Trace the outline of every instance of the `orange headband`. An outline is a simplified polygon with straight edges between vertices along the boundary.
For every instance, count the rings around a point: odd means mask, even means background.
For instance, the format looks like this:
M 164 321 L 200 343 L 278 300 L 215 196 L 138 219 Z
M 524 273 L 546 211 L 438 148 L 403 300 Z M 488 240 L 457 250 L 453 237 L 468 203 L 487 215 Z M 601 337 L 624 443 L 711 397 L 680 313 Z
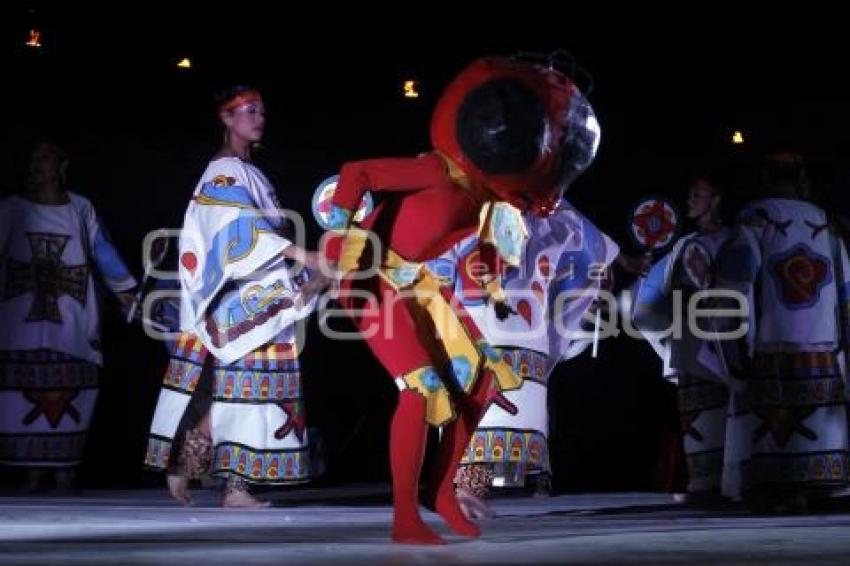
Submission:
M 262 95 L 257 91 L 253 90 L 249 90 L 240 93 L 222 104 L 219 108 L 220 113 L 221 112 L 231 111 L 240 106 L 246 103 L 253 102 L 262 102 Z

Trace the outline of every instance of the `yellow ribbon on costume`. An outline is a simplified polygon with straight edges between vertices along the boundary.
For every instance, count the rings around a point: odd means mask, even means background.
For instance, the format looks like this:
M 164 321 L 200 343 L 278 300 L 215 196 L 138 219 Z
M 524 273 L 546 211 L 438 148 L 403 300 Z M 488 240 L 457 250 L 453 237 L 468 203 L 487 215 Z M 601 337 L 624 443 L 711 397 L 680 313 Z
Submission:
M 476 341 L 453 307 L 441 292 L 439 280 L 424 264 L 408 261 L 389 248 L 385 253 L 378 274 L 402 295 L 396 300 L 404 300 L 409 311 L 416 322 L 420 338 L 427 344 L 437 350 L 451 366 L 458 385 L 468 393 L 483 370 L 493 371 L 497 386 L 502 390 L 518 389 L 522 384 L 522 379 L 515 375 L 511 366 L 503 360 L 499 352 L 484 341 Z M 456 417 L 450 394 L 443 381 L 445 374 L 440 368 L 426 366 L 415 370 L 401 377 L 406 387 L 416 391 L 426 399 L 426 420 L 430 425 L 439 426 Z M 358 269 L 362 255 L 367 247 L 369 232 L 353 226 L 347 232 L 340 257 L 339 267 L 344 274 Z

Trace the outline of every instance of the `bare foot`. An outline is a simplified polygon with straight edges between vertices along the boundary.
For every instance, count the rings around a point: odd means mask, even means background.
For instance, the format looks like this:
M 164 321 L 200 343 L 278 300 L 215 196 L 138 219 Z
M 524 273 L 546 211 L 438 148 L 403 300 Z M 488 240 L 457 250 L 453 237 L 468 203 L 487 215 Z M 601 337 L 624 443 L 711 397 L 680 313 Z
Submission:
M 222 507 L 231 508 L 267 508 L 271 506 L 271 502 L 267 500 L 261 500 L 256 498 L 246 491 L 238 490 L 229 490 L 224 495 L 222 503 Z
M 550 473 L 543 473 L 532 476 L 533 486 L 534 484 L 533 497 L 538 498 L 551 497 L 552 493 L 552 483 Z
M 808 512 L 809 501 L 807 495 L 804 493 L 800 492 L 788 496 L 781 499 L 773 508 L 774 514 L 779 514 L 783 515 L 790 514 L 804 514 Z
M 167 477 L 167 483 L 170 494 L 176 501 L 182 505 L 191 505 L 193 502 L 190 495 L 189 488 L 189 480 L 185 476 L 168 474 Z
M 76 482 L 76 474 L 74 469 L 59 469 L 54 471 L 55 488 L 54 493 L 55 495 L 64 496 L 73 496 L 78 495 L 78 492 Z
M 477 519 L 485 519 L 494 517 L 494 513 L 484 500 L 473 495 L 462 489 L 458 489 L 456 493 L 458 503 L 465 516 L 470 520 Z
M 27 477 L 26 482 L 22 489 L 24 494 L 33 494 L 42 493 L 47 491 L 46 481 L 48 475 L 47 470 L 40 468 L 32 468 L 27 471 Z

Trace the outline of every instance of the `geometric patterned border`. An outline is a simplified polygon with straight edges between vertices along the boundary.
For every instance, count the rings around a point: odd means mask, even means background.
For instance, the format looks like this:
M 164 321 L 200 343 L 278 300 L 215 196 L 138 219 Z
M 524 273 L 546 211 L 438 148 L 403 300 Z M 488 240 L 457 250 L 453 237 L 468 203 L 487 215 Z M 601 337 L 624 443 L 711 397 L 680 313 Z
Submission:
M 787 485 L 821 483 L 832 484 L 846 484 L 850 478 L 848 474 L 848 452 L 839 450 L 816 453 L 800 454 L 760 454 L 743 464 L 745 482 L 748 489 L 761 485 Z
M 511 366 L 515 374 L 522 379 L 536 382 L 546 386 L 547 382 L 546 370 L 548 363 L 548 356 L 532 350 L 519 348 L 497 348 L 501 351 L 504 362 Z
M 537 431 L 500 428 L 480 428 L 475 431 L 469 445 L 462 458 L 462 464 L 483 463 L 523 463 L 528 465 L 529 469 L 541 468 L 548 463 L 548 445 L 546 436 Z
M 29 463 L 43 463 L 59 466 L 63 465 L 70 466 L 78 464 L 81 460 L 86 438 L 86 431 L 73 433 L 56 433 L 36 434 L 4 435 L 0 436 L 0 462 L 10 465 L 25 465 Z
M 214 401 L 221 401 L 246 402 L 244 401 L 263 402 L 300 399 L 301 394 L 301 377 L 298 371 L 286 373 L 268 371 L 264 372 L 247 370 L 215 370 Z
M 281 450 L 270 450 L 256 451 L 246 446 L 234 443 L 222 443 L 216 447 L 213 465 L 213 472 L 217 474 L 236 474 L 253 483 L 295 483 L 309 481 L 313 475 L 310 464 L 309 447 L 305 446 L 299 449 Z
M 11 352 L 6 352 L 4 356 L 0 357 L 0 389 L 11 389 L 15 390 L 30 389 L 46 389 L 50 390 L 67 389 L 90 389 L 98 387 L 99 368 L 96 364 L 56 352 L 40 350 L 32 353 L 28 356 L 10 356 Z

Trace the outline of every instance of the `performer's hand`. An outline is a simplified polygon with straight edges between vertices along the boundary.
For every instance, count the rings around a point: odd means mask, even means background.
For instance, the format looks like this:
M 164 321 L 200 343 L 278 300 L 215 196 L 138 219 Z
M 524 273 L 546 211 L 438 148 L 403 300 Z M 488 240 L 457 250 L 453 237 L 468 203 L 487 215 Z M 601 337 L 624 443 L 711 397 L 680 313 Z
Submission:
M 312 272 L 316 272 L 320 271 L 322 258 L 319 252 L 306 250 L 294 245 L 291 245 L 283 250 L 283 256 L 296 261 L 302 264 Z
M 116 294 L 116 298 L 120 305 L 121 311 L 126 314 L 132 307 L 135 301 L 135 293 L 127 291 L 129 292 L 121 292 Z M 141 309 L 136 309 L 135 319 L 139 319 L 141 315 Z
M 310 251 L 304 250 L 303 254 L 299 259 L 304 265 L 306 267 L 312 271 L 310 272 L 316 272 L 320 271 L 320 267 L 321 257 L 319 253 L 314 251 Z
M 646 276 L 652 264 L 652 257 L 647 255 L 639 256 L 628 255 L 620 253 L 616 259 L 616 263 L 625 271 L 633 275 Z
M 327 287 L 329 286 L 332 280 L 319 272 L 313 274 L 310 280 L 300 287 L 299 293 L 298 306 L 301 307 L 308 304 Z
M 517 313 L 507 302 L 501 301 L 494 301 L 493 306 L 497 317 L 500 321 L 504 321 L 506 319 L 511 315 L 516 315 Z

